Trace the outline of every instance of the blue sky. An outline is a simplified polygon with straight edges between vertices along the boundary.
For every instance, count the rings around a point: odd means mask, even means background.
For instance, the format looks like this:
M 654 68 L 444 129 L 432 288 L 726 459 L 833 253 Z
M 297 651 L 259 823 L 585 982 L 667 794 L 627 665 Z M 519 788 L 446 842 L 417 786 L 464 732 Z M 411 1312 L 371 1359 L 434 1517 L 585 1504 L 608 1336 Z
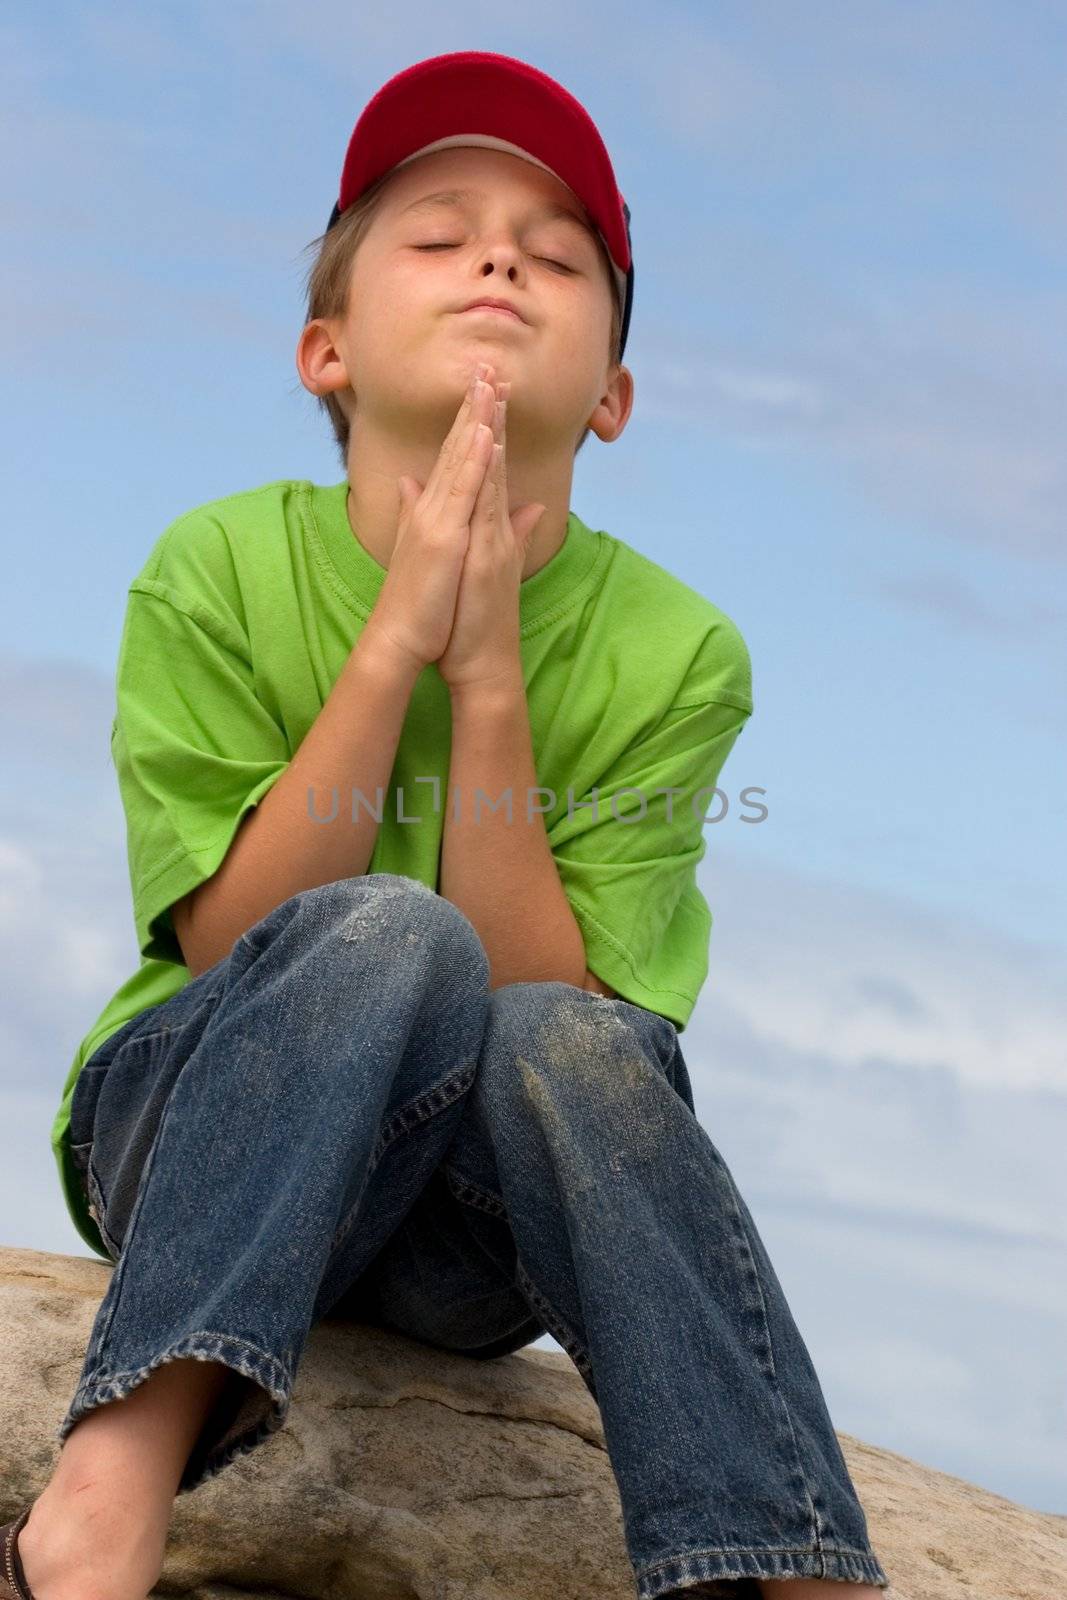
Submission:
M 7 7 L 0 25 L 5 212 L 3 426 L 10 454 L 3 671 L 8 779 L 0 793 L 0 952 L 9 981 L 0 1019 L 0 1114 L 11 1133 L 0 1188 L 7 1244 L 85 1255 L 59 1194 L 48 1135 L 75 1045 L 136 962 L 121 810 L 108 754 L 114 670 L 128 584 L 166 524 L 201 502 L 284 476 L 340 481 L 331 433 L 295 372 L 307 244 L 326 226 L 353 122 L 381 82 L 418 59 L 456 49 L 493 49 L 531 61 L 576 93 L 599 124 L 632 215 L 636 294 L 626 360 L 635 377 L 635 412 L 614 446 L 591 437 L 576 463 L 572 508 L 685 579 L 738 622 L 752 654 L 756 711 L 722 778 L 732 809 L 709 833 L 700 880 L 714 912 L 711 973 L 684 1042 L 701 1118 L 749 1202 L 815 1362 L 837 1427 L 1045 1510 L 1067 1510 L 1067 1182 L 1067 971 L 1065 838 L 1067 255 L 1067 14 L 1055 4 L 864 3 L 538 6 L 529 20 L 481 5 L 314 8 L 275 4 Z M 767 821 L 746 825 L 736 798 L 747 784 L 766 789 Z

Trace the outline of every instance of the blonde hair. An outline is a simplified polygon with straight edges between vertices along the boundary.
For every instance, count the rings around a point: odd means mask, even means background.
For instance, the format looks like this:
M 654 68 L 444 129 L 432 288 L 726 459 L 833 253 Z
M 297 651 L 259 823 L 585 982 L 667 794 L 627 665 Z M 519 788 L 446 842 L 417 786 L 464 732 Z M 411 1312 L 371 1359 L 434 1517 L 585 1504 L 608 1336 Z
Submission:
M 317 319 L 336 319 L 347 315 L 353 265 L 357 251 L 378 211 L 383 193 L 396 169 L 391 169 L 367 189 L 340 217 L 333 227 L 311 241 L 301 253 L 317 252 L 305 278 L 306 306 L 305 324 Z M 615 275 L 600 231 L 595 231 L 596 245 L 611 288 L 612 312 L 609 340 L 609 362 L 614 366 L 620 364 L 621 320 L 622 311 Z M 329 418 L 343 469 L 347 472 L 350 423 L 334 391 L 314 397 L 318 406 Z M 574 451 L 576 457 L 588 437 L 590 428 L 585 428 Z

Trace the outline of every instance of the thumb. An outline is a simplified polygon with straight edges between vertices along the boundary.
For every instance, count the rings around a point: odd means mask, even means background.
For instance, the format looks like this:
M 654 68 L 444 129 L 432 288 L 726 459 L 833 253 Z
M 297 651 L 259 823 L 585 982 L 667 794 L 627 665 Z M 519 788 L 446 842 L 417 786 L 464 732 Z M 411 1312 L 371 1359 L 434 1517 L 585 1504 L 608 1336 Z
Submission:
M 541 503 L 526 503 L 511 514 L 511 522 L 516 538 L 525 554 L 534 530 L 548 509 Z
M 399 495 L 399 513 L 401 517 L 405 516 L 415 504 L 422 492 L 422 487 L 414 479 L 407 475 L 401 475 L 397 480 Z

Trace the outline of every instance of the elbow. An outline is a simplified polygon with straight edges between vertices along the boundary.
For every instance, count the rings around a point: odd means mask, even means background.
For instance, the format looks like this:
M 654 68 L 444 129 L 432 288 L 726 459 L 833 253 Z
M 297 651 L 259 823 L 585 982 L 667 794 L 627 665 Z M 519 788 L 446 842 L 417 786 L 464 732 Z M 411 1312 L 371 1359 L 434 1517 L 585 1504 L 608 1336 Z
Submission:
M 182 958 L 192 977 L 198 976 L 214 964 L 215 959 L 205 947 L 201 934 L 202 930 L 194 923 L 193 908 L 201 885 L 173 904 L 171 908 L 171 921 Z

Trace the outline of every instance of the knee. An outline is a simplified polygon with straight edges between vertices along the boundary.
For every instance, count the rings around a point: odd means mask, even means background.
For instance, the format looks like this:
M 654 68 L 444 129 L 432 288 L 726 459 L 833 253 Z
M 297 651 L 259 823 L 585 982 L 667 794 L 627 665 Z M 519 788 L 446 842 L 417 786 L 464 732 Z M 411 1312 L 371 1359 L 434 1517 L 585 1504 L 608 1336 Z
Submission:
M 324 932 L 343 943 L 361 940 L 371 933 L 398 956 L 428 943 L 453 974 L 470 970 L 488 988 L 490 964 L 477 930 L 458 906 L 416 879 L 396 873 L 378 872 L 338 879 L 304 892 L 305 908 L 320 921 Z
M 677 1052 L 677 1031 L 669 1019 L 619 999 L 610 999 L 566 982 L 508 984 L 490 994 L 486 1057 L 513 1062 L 519 1056 L 528 1067 L 542 1075 L 557 1070 L 569 1079 L 616 1087 L 638 1083 L 650 1068 L 670 1079 Z
M 546 982 L 521 982 L 509 984 L 493 991 L 491 998 L 491 1019 L 498 1032 L 528 1041 L 533 1037 L 555 1039 L 573 1036 L 590 1043 L 597 1038 L 608 1039 L 627 1032 L 672 1041 L 678 1036 L 669 1019 L 617 997 L 608 997 L 567 982 L 558 980 Z
M 556 1064 L 573 1072 L 576 1062 L 590 1068 L 612 1056 L 626 1030 L 615 1009 L 600 996 L 563 981 L 513 983 L 491 992 L 488 1028 L 494 1045 L 506 1056 L 522 1055 L 523 1060 L 549 1071 Z
M 582 1012 L 585 1000 L 594 998 L 590 992 L 564 981 L 518 982 L 505 985 L 492 992 L 491 1017 L 498 1028 L 528 1035 L 530 1031 L 554 1025 L 566 1027 Z
M 685 1147 L 678 1144 L 679 1135 L 691 1136 L 695 1110 L 674 1024 L 667 1018 L 624 1001 L 611 1000 L 564 982 L 508 985 L 493 993 L 479 1070 L 478 1093 L 490 1095 L 498 1117 L 515 1119 L 520 1126 L 531 1117 L 552 1140 L 564 1126 L 568 1149 L 589 1149 L 590 1161 L 573 1175 L 576 1185 L 599 1183 L 607 1144 L 612 1172 L 625 1157 L 651 1171 Z

